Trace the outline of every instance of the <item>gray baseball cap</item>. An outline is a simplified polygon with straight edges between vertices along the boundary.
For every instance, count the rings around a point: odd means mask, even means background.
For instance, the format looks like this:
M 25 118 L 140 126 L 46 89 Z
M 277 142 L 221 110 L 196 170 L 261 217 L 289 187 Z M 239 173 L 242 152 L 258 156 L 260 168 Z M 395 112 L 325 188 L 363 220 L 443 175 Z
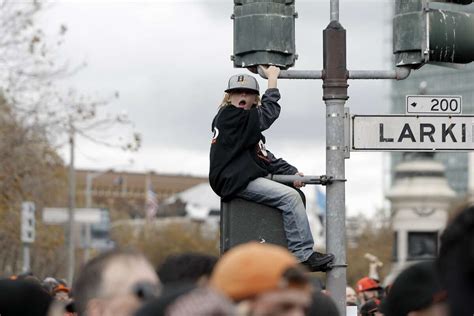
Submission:
M 235 75 L 230 78 L 228 84 L 228 88 L 224 91 L 227 92 L 231 92 L 232 90 L 241 89 L 245 89 L 250 90 L 258 94 L 259 94 L 259 86 L 257 80 L 252 76 L 244 74 L 238 74 L 240 75 Z

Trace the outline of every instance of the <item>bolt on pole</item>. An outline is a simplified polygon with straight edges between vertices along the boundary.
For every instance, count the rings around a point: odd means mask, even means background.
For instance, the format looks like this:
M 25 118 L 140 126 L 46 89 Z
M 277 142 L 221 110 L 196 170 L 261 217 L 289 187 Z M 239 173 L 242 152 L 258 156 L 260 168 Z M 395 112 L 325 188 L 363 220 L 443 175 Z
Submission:
M 335 179 L 326 188 L 326 251 L 335 255 L 334 268 L 327 273 L 327 287 L 338 308 L 340 315 L 346 315 L 346 271 L 345 208 L 345 165 L 344 118 L 345 114 L 344 109 L 345 103 L 348 98 L 347 91 L 348 70 L 346 64 L 346 31 L 338 21 L 338 1 L 331 1 L 331 22 L 323 32 L 323 61 L 324 65 L 323 96 L 326 106 L 326 175 Z

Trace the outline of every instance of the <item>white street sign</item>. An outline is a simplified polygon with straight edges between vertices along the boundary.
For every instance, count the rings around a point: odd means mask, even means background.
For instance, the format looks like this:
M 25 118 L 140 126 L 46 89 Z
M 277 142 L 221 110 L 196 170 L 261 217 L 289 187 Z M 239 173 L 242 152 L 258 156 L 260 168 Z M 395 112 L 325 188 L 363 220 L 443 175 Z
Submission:
M 462 113 L 462 96 L 452 96 L 430 95 L 406 95 L 406 114 L 418 114 L 441 115 L 447 115 L 449 114 L 454 115 L 454 114 L 458 115 Z
M 33 243 L 35 240 L 35 204 L 32 202 L 22 202 L 21 207 L 21 241 L 24 243 Z
M 78 223 L 82 223 L 95 224 L 101 222 L 101 218 L 102 210 L 99 208 L 76 208 L 74 214 L 74 222 Z M 68 208 L 43 208 L 43 222 L 50 224 L 63 224 L 68 222 Z
M 474 150 L 474 116 L 442 116 L 426 115 L 422 116 L 408 115 L 384 115 L 380 116 L 370 115 L 353 115 L 351 125 L 351 151 L 358 151 L 465 151 L 469 151 Z

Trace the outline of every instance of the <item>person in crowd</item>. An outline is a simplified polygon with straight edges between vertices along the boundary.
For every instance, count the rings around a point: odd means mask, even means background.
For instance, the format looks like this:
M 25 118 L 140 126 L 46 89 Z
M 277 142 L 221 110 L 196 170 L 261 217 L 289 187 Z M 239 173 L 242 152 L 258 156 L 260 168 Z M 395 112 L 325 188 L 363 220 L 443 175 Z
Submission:
M 305 269 L 290 252 L 283 248 L 275 245 L 252 242 L 239 245 L 226 252 L 217 263 L 211 276 L 209 286 L 231 300 L 236 304 L 239 315 L 279 316 L 288 315 L 303 316 L 311 304 L 311 296 L 313 291 Z
M 234 305 L 229 299 L 210 287 L 205 285 L 199 286 L 191 283 L 185 284 L 175 282 L 165 287 L 162 295 L 156 299 L 147 303 L 136 312 L 135 316 L 188 316 L 192 315 L 207 316 L 236 316 L 238 315 Z
M 259 66 L 268 78 L 268 88 L 260 100 L 258 82 L 254 77 L 244 74 L 232 76 L 229 80 L 223 101 L 217 114 L 214 118 L 212 124 L 213 137 L 211 142 L 209 179 L 211 187 L 222 199 L 227 200 L 238 197 L 273 207 L 282 211 L 283 223 L 289 250 L 311 271 L 327 271 L 332 268 L 334 256 L 313 251 L 314 243 L 302 197 L 295 189 L 304 185 L 300 180 L 293 183 L 294 188 L 271 180 L 264 177 L 271 174 L 302 175 L 297 168 L 291 165 L 281 158 L 277 159 L 265 146 L 265 138 L 261 133 L 269 128 L 281 113 L 279 104 L 280 94 L 276 84 L 280 69 L 274 66 L 266 67 Z
M 205 254 L 190 252 L 168 256 L 165 260 L 159 267 L 157 271 L 159 278 L 163 285 L 178 283 L 185 283 L 187 282 L 202 285 L 206 284 L 218 259 L 217 257 Z
M 359 315 L 362 316 L 383 316 L 383 315 L 379 310 L 380 300 L 376 298 L 372 298 L 367 301 L 360 307 L 360 311 Z
M 79 316 L 127 316 L 132 315 L 142 304 L 146 300 L 156 296 L 159 292 L 160 284 L 158 277 L 153 268 L 146 258 L 141 254 L 137 252 L 128 250 L 114 250 L 112 251 L 103 253 L 88 262 L 80 271 L 72 290 L 74 301 L 75 310 Z
M 346 288 L 346 304 L 350 304 L 351 306 L 356 305 L 357 305 L 357 296 L 355 291 L 352 287 L 348 286 Z
M 45 290 L 53 296 L 54 296 L 54 291 L 53 293 L 54 288 L 60 284 L 58 280 L 52 277 L 46 277 L 41 283 L 41 284 Z
M 4 279 L 0 281 L 0 316 L 45 316 L 53 299 L 49 293 L 42 287 L 40 283 L 31 280 L 19 279 L 14 280 Z
M 340 316 L 339 312 L 335 303 L 330 296 L 326 294 L 319 291 L 315 291 L 312 295 L 312 299 L 310 307 L 306 310 L 305 315 L 310 316 L 318 315 L 331 316 Z
M 360 305 L 362 305 L 366 302 L 371 299 L 376 298 L 380 299 L 382 288 L 379 283 L 375 280 L 369 277 L 363 277 L 358 281 L 356 285 L 357 297 Z
M 458 214 L 446 228 L 441 237 L 441 245 L 438 260 L 438 270 L 441 280 L 447 291 L 449 308 L 452 316 L 470 316 L 474 315 L 474 304 L 472 300 L 474 297 L 474 205 L 463 206 L 458 210 Z
M 386 297 L 381 301 L 380 310 L 385 316 L 449 316 L 446 301 L 447 293 L 439 281 L 436 269 L 433 261 L 427 261 L 412 265 L 400 273 L 391 286 Z
M 174 282 L 164 287 L 162 293 L 157 297 L 147 302 L 140 308 L 135 312 L 134 316 L 163 316 L 168 315 L 167 310 L 176 300 L 182 296 L 187 294 L 194 290 L 199 286 L 193 283 L 186 283 Z
M 64 285 L 60 283 L 58 283 L 58 285 L 53 288 L 53 298 L 57 300 L 66 302 L 70 300 L 70 289 L 68 288 Z

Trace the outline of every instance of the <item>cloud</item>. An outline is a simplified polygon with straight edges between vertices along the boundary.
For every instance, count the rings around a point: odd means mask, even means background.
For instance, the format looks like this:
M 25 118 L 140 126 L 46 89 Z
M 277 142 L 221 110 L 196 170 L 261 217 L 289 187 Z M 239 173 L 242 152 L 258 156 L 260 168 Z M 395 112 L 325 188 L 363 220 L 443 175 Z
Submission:
M 54 26 L 61 22 L 67 23 L 68 31 L 65 53 L 73 63 L 85 60 L 90 66 L 66 82 L 82 91 L 108 93 L 118 90 L 121 98 L 111 105 L 111 110 L 119 112 L 124 108 L 143 135 L 144 147 L 136 157 L 136 168 L 147 168 L 159 171 L 206 175 L 211 122 L 221 100 L 228 78 L 233 74 L 247 70 L 233 68 L 231 63 L 233 26 L 230 18 L 233 8 L 233 1 L 123 1 L 119 0 L 83 1 L 58 1 L 45 15 L 44 23 L 51 32 L 57 30 Z M 271 150 L 312 173 L 324 173 L 325 107 L 322 97 L 322 80 L 281 80 L 279 84 L 282 95 L 282 115 L 266 134 Z M 345 1 L 340 3 L 340 20 L 347 31 L 348 69 L 391 70 L 391 8 L 393 1 L 380 1 Z M 296 23 L 296 46 L 299 57 L 295 69 L 304 70 L 320 70 L 322 66 L 322 31 L 329 22 L 329 1 L 300 1 L 295 2 L 299 17 Z M 350 81 L 348 106 L 354 114 L 387 114 L 389 110 L 390 86 L 387 81 Z M 380 194 L 370 189 L 366 183 L 378 183 L 382 170 L 380 158 L 357 158 L 355 152 L 347 164 L 347 174 L 356 176 L 348 181 L 348 201 L 357 192 L 358 196 Z M 77 158 L 78 167 L 98 167 L 119 164 L 124 155 L 108 154 L 84 142 L 82 150 L 86 154 Z M 265 80 L 259 78 L 261 88 L 266 86 Z M 359 172 L 370 168 L 363 178 Z M 371 201 L 362 205 L 372 207 Z M 361 204 L 360 198 L 355 204 Z

